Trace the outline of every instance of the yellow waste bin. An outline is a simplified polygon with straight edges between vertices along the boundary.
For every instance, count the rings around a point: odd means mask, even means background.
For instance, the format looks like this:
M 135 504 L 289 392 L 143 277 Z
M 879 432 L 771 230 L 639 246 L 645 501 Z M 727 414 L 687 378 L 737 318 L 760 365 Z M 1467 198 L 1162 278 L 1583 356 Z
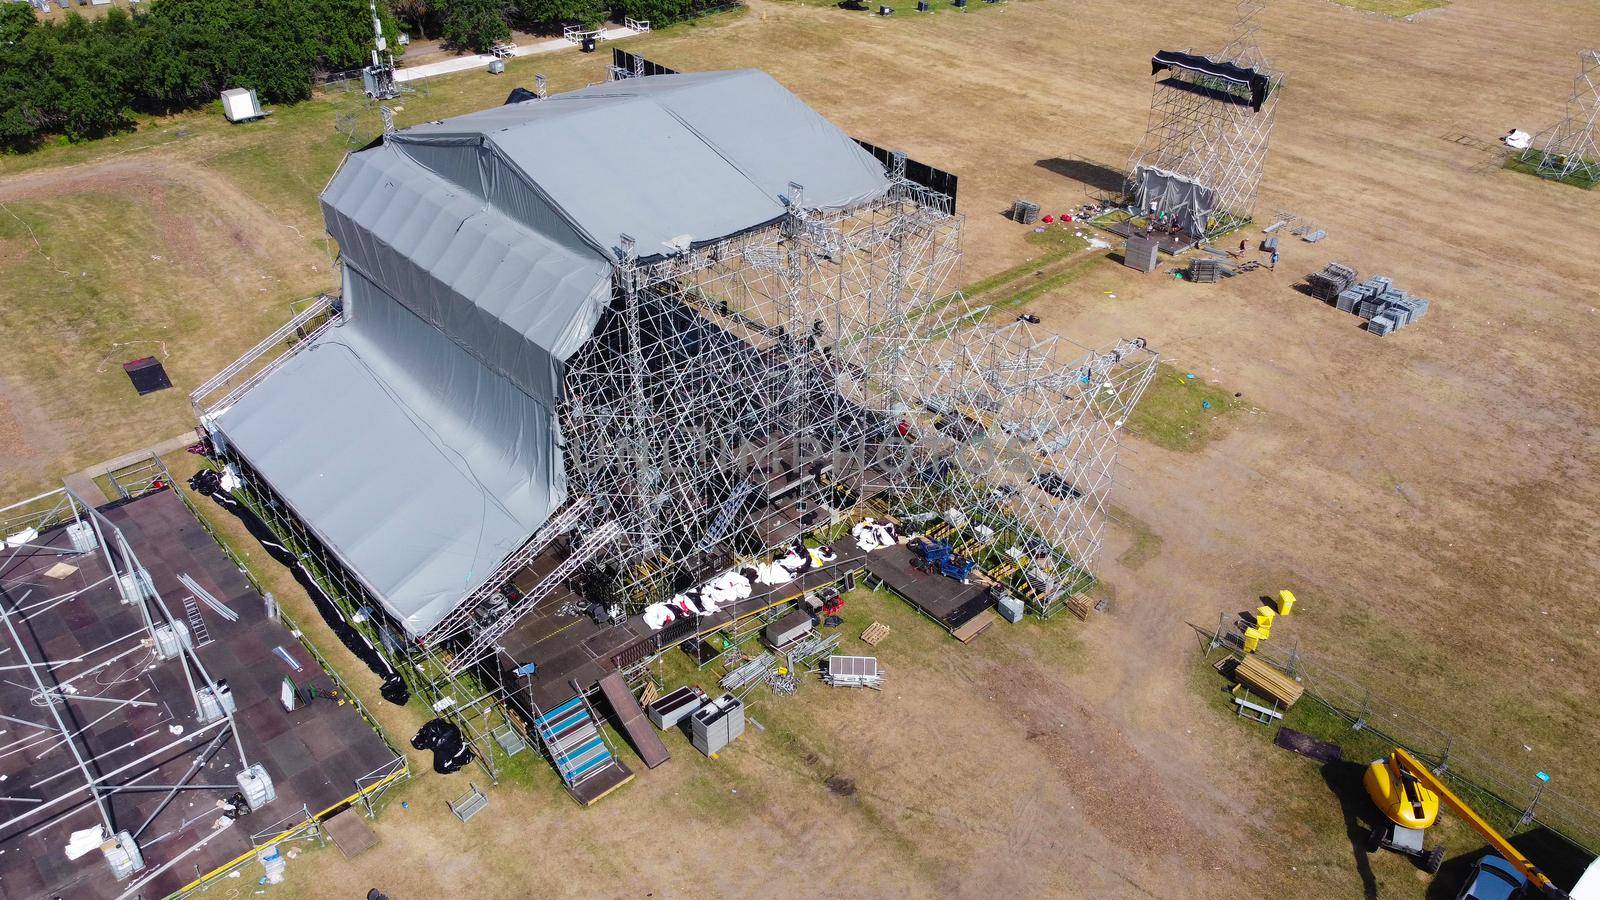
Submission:
M 1295 595 L 1290 590 L 1280 590 L 1278 597 L 1278 613 L 1282 615 L 1289 615 L 1296 601 Z
M 1260 641 L 1267 637 L 1258 628 L 1252 627 L 1248 627 L 1244 630 L 1243 645 L 1244 652 L 1253 653 L 1258 649 Z
M 1255 612 L 1256 626 L 1262 633 L 1262 638 L 1269 638 L 1271 633 L 1271 629 L 1277 614 L 1268 606 L 1264 605 L 1259 607 Z

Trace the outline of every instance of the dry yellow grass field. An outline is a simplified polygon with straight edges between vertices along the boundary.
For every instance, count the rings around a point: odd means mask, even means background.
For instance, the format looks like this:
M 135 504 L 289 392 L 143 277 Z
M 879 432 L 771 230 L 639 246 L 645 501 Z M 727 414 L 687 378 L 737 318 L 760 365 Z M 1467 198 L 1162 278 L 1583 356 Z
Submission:
M 903 610 L 883 654 L 895 680 L 882 696 L 805 692 L 756 710 L 766 726 L 713 764 L 674 744 L 678 759 L 580 813 L 537 767 L 494 792 L 494 806 L 462 828 L 440 806 L 466 779 L 424 776 L 379 826 L 380 849 L 348 863 L 331 850 L 302 858 L 279 895 L 354 896 L 375 885 L 397 897 L 742 894 L 768 890 L 886 894 L 1129 896 L 1424 896 L 1424 878 L 1398 857 L 1353 854 L 1340 805 L 1315 771 L 1216 711 L 1197 668 L 1193 631 L 1279 587 L 1294 587 L 1305 604 L 1277 635 L 1519 772 L 1550 771 L 1559 789 L 1600 807 L 1600 779 L 1588 751 L 1597 742 L 1594 598 L 1600 591 L 1600 388 L 1591 372 L 1600 330 L 1600 195 L 1484 167 L 1485 154 L 1446 139 L 1462 132 L 1490 142 L 1514 125 L 1536 131 L 1560 114 L 1577 48 L 1600 43 L 1600 13 L 1587 0 L 1462 0 L 1401 20 L 1323 0 L 1279 0 L 1263 20 L 1262 47 L 1289 74 L 1258 212 L 1289 208 L 1329 230 L 1316 246 L 1286 239 L 1280 266 L 1207 287 L 1134 273 L 1104 259 L 1026 308 L 1081 344 L 1142 335 L 1176 368 L 1244 401 L 1210 440 L 1185 453 L 1133 437 L 1121 461 L 1120 523 L 1097 569 L 1114 601 L 1109 616 L 997 631 L 961 649 Z M 334 122 L 358 104 L 338 94 L 238 130 L 201 115 L 161 121 L 113 142 L 0 162 L 0 416 L 0 484 L 19 497 L 74 469 L 185 427 L 181 397 L 132 398 L 115 366 L 163 341 L 178 388 L 191 387 L 286 316 L 290 300 L 332 285 L 314 198 L 346 142 Z M 629 41 L 653 60 L 684 69 L 761 66 L 851 133 L 958 173 L 967 225 L 961 284 L 1009 268 L 1038 251 L 1001 212 L 1018 195 L 1063 208 L 1086 196 L 1060 159 L 1123 165 L 1144 129 L 1153 50 L 1225 44 L 1231 5 L 1191 0 L 1137 6 L 1114 0 L 1020 0 L 976 13 L 883 19 L 782 0 L 757 0 L 746 15 Z M 1432 298 L 1429 317 L 1386 339 L 1292 289 L 1298 277 L 1336 258 Z M 508 79 L 460 75 L 405 103 L 401 125 L 491 104 L 539 70 L 560 90 L 603 78 L 600 59 L 571 55 L 512 63 Z M 401 738 L 420 721 L 410 709 L 385 711 Z

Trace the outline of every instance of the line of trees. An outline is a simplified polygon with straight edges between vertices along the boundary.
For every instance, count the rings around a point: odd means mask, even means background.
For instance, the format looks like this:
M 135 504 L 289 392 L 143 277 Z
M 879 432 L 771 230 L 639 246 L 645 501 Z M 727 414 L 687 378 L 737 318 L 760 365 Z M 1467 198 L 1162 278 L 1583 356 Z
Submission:
M 263 102 L 283 104 L 309 99 L 317 72 L 347 71 L 368 64 L 372 37 L 368 0 L 148 0 L 132 13 L 116 7 L 93 21 L 70 13 L 63 22 L 41 21 L 28 4 L 0 1 L 0 149 L 16 152 L 34 149 L 53 134 L 80 142 L 131 128 L 135 113 L 168 113 L 214 102 L 227 87 L 255 88 Z M 567 23 L 596 28 L 608 18 L 632 17 L 663 26 L 727 4 L 730 0 L 379 0 L 379 16 L 391 48 L 396 48 L 400 20 L 422 38 L 434 34 L 453 47 L 481 52 L 510 37 L 512 26 L 535 31 L 557 31 Z
M 341 71 L 367 64 L 371 41 L 371 18 L 367 0 L 152 0 L 133 13 L 115 7 L 94 21 L 70 13 L 62 23 L 40 21 L 30 5 L 0 2 L 0 147 L 15 151 L 32 149 L 56 133 L 76 142 L 128 129 L 136 112 L 165 113 L 213 102 L 224 88 L 253 87 L 266 103 L 291 103 L 309 98 L 317 70 Z M 393 15 L 380 3 L 380 17 L 392 41 L 397 32 Z
M 421 35 L 433 33 L 452 46 L 482 53 L 498 42 L 508 39 L 513 27 L 533 31 L 556 31 L 565 25 L 577 24 L 590 28 L 598 27 L 608 19 L 619 21 L 626 17 L 648 21 L 656 28 L 691 18 L 728 4 L 730 0 L 395 0 L 397 14 Z

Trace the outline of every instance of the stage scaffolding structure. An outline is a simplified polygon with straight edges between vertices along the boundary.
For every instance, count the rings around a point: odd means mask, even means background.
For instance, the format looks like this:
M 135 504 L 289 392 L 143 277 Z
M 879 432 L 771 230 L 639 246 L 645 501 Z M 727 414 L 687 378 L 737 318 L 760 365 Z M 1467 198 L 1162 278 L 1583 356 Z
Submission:
M 988 308 L 971 309 L 945 286 L 959 263 L 962 220 L 947 195 L 906 178 L 906 157 L 894 152 L 884 164 L 891 183 L 883 194 L 836 210 L 808 208 L 804 185 L 788 184 L 782 217 L 726 237 L 645 258 L 629 235 L 617 235 L 610 304 L 589 338 L 566 363 L 558 412 L 568 491 L 567 503 L 429 632 L 412 641 L 368 614 L 379 606 L 242 459 L 235 459 L 248 499 L 356 629 L 395 662 L 395 668 L 435 712 L 457 724 L 492 778 L 502 759 L 524 748 L 525 723 L 508 716 L 498 642 L 537 606 L 580 598 L 589 615 L 617 623 L 651 603 L 825 529 L 836 534 L 864 501 L 903 516 L 909 529 L 954 517 L 990 530 L 990 541 L 962 546 L 1044 617 L 1087 584 L 1086 569 L 1101 541 L 1103 509 L 1113 479 L 1118 430 L 1154 372 L 1155 354 L 1136 338 L 1093 353 Z M 200 416 L 233 399 L 316 339 L 339 310 L 324 299 L 192 396 Z M 989 426 L 963 438 L 946 434 L 951 403 L 969 409 Z
M 1535 137 L 1529 149 L 1522 154 L 1521 161 L 1536 166 L 1536 173 L 1542 177 L 1558 179 L 1574 178 L 1589 182 L 1600 181 L 1600 148 L 1596 141 L 1596 130 L 1600 123 L 1600 50 L 1590 49 L 1579 53 L 1579 68 L 1563 119 Z
M 589 502 L 589 530 L 621 526 L 602 563 L 608 577 L 588 583 L 590 597 L 635 610 L 728 566 L 830 523 L 864 497 L 901 486 L 910 458 L 897 387 L 916 321 L 934 307 L 958 258 L 960 222 L 946 197 L 905 180 L 901 170 L 886 195 L 840 211 L 807 210 L 802 185 L 789 185 L 787 214 L 776 223 L 668 257 L 638 259 L 623 235 L 624 260 L 615 271 L 616 301 L 587 345 L 569 362 L 562 419 L 572 491 Z
M 919 466 L 911 487 L 897 498 L 897 509 L 925 531 L 952 544 L 954 551 L 979 563 L 987 575 L 1021 597 L 1033 612 L 1047 618 L 1092 581 L 1087 571 L 1103 540 L 1104 508 L 1114 481 L 1119 431 L 1155 373 L 1158 356 L 1140 339 L 1122 340 L 1104 350 L 1087 350 L 1022 318 L 997 326 L 986 321 L 992 310 L 983 306 L 950 319 L 943 331 L 920 345 L 911 392 L 933 420 L 918 442 Z
M 1272 68 L 1256 41 L 1265 0 L 1243 0 L 1238 4 L 1229 44 L 1206 59 L 1253 70 L 1269 79 L 1265 99 L 1259 109 L 1252 107 L 1250 87 L 1239 82 L 1184 68 L 1172 68 L 1154 84 L 1146 132 L 1131 158 L 1126 193 L 1131 199 L 1140 197 L 1141 170 L 1158 170 L 1192 183 L 1209 195 L 1210 214 L 1202 229 L 1206 237 L 1224 233 L 1251 219 L 1259 190 L 1285 74 Z
M 231 704 L 196 652 L 197 635 L 172 613 L 121 529 L 68 488 L 60 488 L 0 510 L 0 520 L 8 536 L 0 551 L 0 645 L 17 674 L 7 683 L 28 694 L 28 710 L 18 705 L 9 721 L 36 729 L 7 744 L 11 751 L 42 759 L 62 748 L 70 762 L 45 780 L 61 780 L 0 823 L 8 839 L 27 827 L 44 827 L 87 806 L 94 808 L 107 842 L 102 848 L 118 881 L 134 878 L 129 895 L 172 863 L 148 872 L 142 848 L 168 836 L 146 837 L 148 829 L 181 792 L 197 791 L 227 796 L 243 789 L 243 783 L 207 784 L 207 762 L 228 750 L 240 776 L 249 773 L 270 785 L 265 769 L 252 765 Z M 67 614 L 61 608 L 85 595 L 104 603 L 103 595 L 89 593 L 109 581 L 118 600 L 138 613 L 135 631 L 72 659 L 53 659 L 37 635 L 34 620 Z M 169 701 L 174 705 L 194 704 L 199 725 L 159 737 L 154 748 L 106 744 L 97 724 L 139 707 L 152 708 Z M 27 568 L 36 558 L 80 561 L 97 555 L 108 575 L 77 590 L 40 599 L 33 596 L 44 591 Z M 163 791 L 163 801 L 139 823 L 119 821 L 112 811 L 110 798 L 123 791 Z M 147 671 L 176 660 L 190 696 L 146 699 L 156 688 Z M 191 764 L 174 784 L 155 784 L 143 780 L 163 765 L 186 758 Z M 69 708 L 90 701 L 98 711 L 92 718 Z M 65 527 L 66 544 L 46 532 Z M 209 835 L 200 838 L 191 850 L 211 840 Z M 27 714 L 44 720 L 15 718 Z

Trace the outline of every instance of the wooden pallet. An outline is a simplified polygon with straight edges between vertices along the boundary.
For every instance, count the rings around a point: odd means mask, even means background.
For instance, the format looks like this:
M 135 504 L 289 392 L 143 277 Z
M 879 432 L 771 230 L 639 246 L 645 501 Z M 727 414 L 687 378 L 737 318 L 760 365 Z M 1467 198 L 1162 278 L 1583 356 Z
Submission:
M 876 647 L 880 643 L 890 634 L 890 627 L 878 622 L 874 622 L 864 630 L 861 636 L 861 640 L 870 646 Z
M 1079 594 L 1069 598 L 1065 607 L 1075 616 L 1081 620 L 1086 621 L 1095 606 L 1093 602 L 1087 595 Z
M 963 644 L 970 642 L 996 621 L 998 617 L 992 609 L 986 609 L 950 633 Z
M 1286 674 L 1257 657 L 1252 655 L 1244 657 L 1235 669 L 1235 678 L 1253 691 L 1278 703 L 1285 709 L 1292 707 L 1304 693 L 1304 687 Z

